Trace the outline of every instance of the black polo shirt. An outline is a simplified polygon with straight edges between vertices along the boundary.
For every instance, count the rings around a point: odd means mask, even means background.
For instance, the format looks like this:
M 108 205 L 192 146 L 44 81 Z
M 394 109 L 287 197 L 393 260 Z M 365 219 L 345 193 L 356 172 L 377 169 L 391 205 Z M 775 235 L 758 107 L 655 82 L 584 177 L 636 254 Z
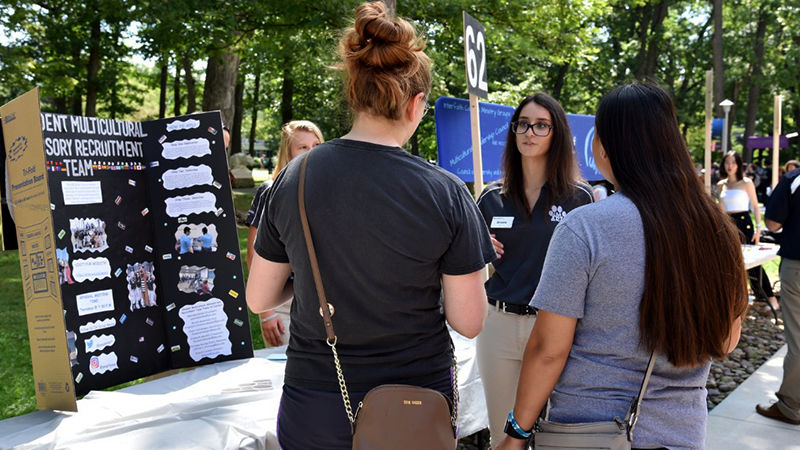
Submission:
M 291 329 L 285 380 L 290 386 L 337 391 L 338 385 L 331 352 L 327 343 L 298 210 L 298 187 L 300 163 L 309 157 L 305 185 L 306 209 L 326 294 L 335 311 L 332 320 L 338 340 L 337 348 L 349 389 L 362 392 L 384 383 L 426 385 L 441 379 L 452 364 L 450 340 L 441 308 L 441 276 L 469 274 L 482 268 L 496 256 L 478 208 L 463 183 L 450 173 L 398 148 L 336 138 L 291 161 L 268 192 L 254 248 L 266 260 L 290 263 L 295 274 Z
M 495 272 L 485 284 L 487 297 L 509 303 L 528 305 L 538 284 L 551 236 L 555 228 L 567 213 L 578 207 L 593 202 L 591 186 L 581 183 L 576 186 L 570 198 L 550 204 L 545 202 L 547 186 L 543 186 L 539 198 L 533 208 L 530 219 L 526 219 L 514 204 L 502 192 L 502 186 L 499 181 L 486 187 L 478 200 L 478 205 L 488 228 L 504 246 L 504 254 L 493 263 Z
M 765 218 L 782 224 L 781 245 L 778 253 L 781 257 L 800 261 L 800 169 L 796 169 L 783 175 L 768 200 L 766 209 Z

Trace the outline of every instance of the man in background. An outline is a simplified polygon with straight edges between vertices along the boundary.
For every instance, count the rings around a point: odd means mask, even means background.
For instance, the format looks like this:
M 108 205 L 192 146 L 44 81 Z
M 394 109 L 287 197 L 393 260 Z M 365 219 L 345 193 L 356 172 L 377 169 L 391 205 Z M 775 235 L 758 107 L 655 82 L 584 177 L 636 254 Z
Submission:
M 783 315 L 785 339 L 788 349 L 783 365 L 783 381 L 776 395 L 779 401 L 769 406 L 756 405 L 756 410 L 760 415 L 794 425 L 800 425 L 800 192 L 800 169 L 794 169 L 783 176 L 768 200 L 765 217 L 767 228 L 771 231 L 776 231 L 782 228 L 780 249 L 778 253 L 782 259 L 780 270 L 781 288 L 781 310 Z

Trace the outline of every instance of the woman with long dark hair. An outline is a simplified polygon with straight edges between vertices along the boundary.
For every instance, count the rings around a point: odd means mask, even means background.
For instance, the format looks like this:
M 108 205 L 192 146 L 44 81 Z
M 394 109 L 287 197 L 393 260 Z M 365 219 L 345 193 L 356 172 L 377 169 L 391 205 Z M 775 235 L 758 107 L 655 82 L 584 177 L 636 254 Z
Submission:
M 477 358 L 487 404 L 492 445 L 497 445 L 502 439 L 506 413 L 512 406 L 526 342 L 536 318 L 536 310 L 528 305 L 537 285 L 550 239 L 556 226 L 570 210 L 593 201 L 590 187 L 581 182 L 573 144 L 573 139 L 564 110 L 555 99 L 543 92 L 523 98 L 512 115 L 503 156 L 503 179 L 486 187 L 478 200 L 478 205 L 491 234 L 500 259 L 493 263 L 495 271 L 485 286 L 490 307 L 485 326 L 477 341 Z
M 734 151 L 729 151 L 722 157 L 722 167 L 727 176 L 719 181 L 717 185 L 720 204 L 741 233 L 739 242 L 743 244 L 758 244 L 760 240 L 761 211 L 758 203 L 755 182 L 749 177 L 744 175 L 744 166 L 740 155 Z M 748 275 L 753 291 L 760 290 L 775 311 L 780 309 L 778 301 L 773 292 L 770 281 L 762 266 L 758 266 L 748 270 Z M 751 208 L 755 216 L 755 226 L 750 212 Z
M 292 329 L 278 420 L 278 438 L 283 449 L 352 449 L 352 432 L 324 325 L 300 220 L 298 193 L 301 164 L 305 164 L 304 203 L 335 330 L 338 355 L 353 411 L 369 390 L 381 384 L 406 384 L 435 389 L 452 398 L 453 392 L 451 340 L 445 323 L 466 337 L 474 337 L 482 328 L 487 306 L 482 284 L 485 265 L 495 258 L 489 234 L 478 210 L 463 181 L 403 149 L 424 116 L 431 87 L 431 63 L 414 28 L 404 20 L 391 16 L 381 1 L 358 6 L 353 27 L 346 31 L 340 42 L 341 68 L 345 75 L 345 95 L 355 116 L 351 130 L 343 137 L 322 144 L 289 163 L 270 189 L 254 246 L 255 252 L 247 287 L 247 303 L 255 313 L 274 308 L 289 296 L 285 284 L 291 270 L 295 275 L 293 284 Z
M 651 352 L 655 353 L 655 364 L 641 408 L 632 444 L 634 448 L 703 448 L 707 413 L 705 386 L 712 358 L 724 358 L 737 344 L 747 303 L 746 277 L 736 228 L 702 189 L 679 129 L 672 100 L 666 92 L 651 84 L 633 83 L 617 88 L 603 98 L 597 111 L 593 153 L 599 171 L 616 187 L 618 193 L 600 202 L 577 209 L 564 219 L 553 235 L 540 282 L 530 305 L 540 309 L 527 345 L 515 403 L 508 420 L 512 429 L 527 434 L 550 398 L 549 421 L 566 423 L 599 422 L 624 417 L 642 382 Z M 523 448 L 524 440 L 508 436 L 498 449 Z

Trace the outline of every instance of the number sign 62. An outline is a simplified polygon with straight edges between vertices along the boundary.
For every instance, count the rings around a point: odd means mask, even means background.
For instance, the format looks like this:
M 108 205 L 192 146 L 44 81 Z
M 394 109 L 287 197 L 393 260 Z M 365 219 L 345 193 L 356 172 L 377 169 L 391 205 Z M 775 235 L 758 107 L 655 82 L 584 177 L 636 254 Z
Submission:
M 464 34 L 466 65 L 468 92 L 484 99 L 488 98 L 488 84 L 486 70 L 486 50 L 484 28 L 479 22 L 464 12 Z

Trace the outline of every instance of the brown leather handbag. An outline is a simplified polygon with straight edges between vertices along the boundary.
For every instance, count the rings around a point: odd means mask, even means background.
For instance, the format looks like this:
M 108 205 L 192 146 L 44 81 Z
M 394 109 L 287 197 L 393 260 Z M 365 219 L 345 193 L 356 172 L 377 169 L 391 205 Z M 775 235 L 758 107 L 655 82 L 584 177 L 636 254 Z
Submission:
M 416 386 L 393 384 L 381 385 L 369 391 L 353 413 L 346 384 L 336 348 L 337 339 L 332 324 L 333 307 L 327 303 L 306 212 L 304 198 L 304 185 L 307 163 L 312 151 L 303 156 L 298 189 L 299 210 L 305 239 L 327 337 L 326 343 L 331 347 L 346 414 L 353 432 L 353 450 L 387 450 L 428 449 L 432 450 L 455 449 L 457 443 L 456 432 L 458 397 L 455 360 L 453 367 L 453 386 L 454 404 L 451 410 L 449 399 L 439 391 Z

